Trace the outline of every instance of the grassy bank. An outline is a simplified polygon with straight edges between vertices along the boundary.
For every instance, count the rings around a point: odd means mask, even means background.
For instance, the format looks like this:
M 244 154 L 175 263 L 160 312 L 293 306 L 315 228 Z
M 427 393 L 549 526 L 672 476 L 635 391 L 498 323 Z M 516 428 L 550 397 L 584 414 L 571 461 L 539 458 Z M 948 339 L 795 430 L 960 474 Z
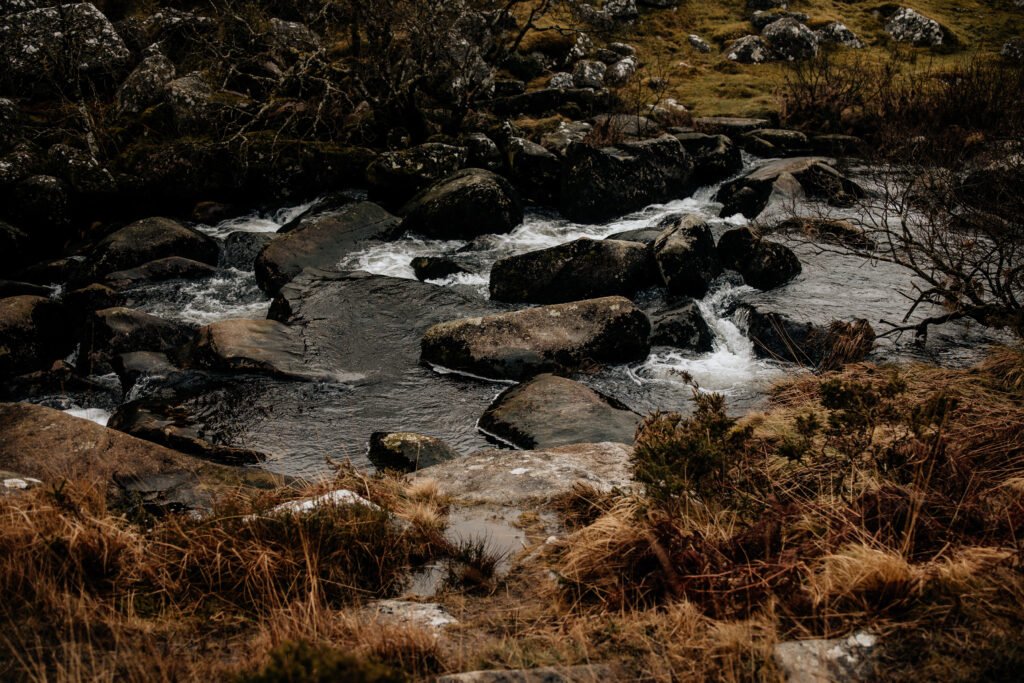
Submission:
M 667 414 L 650 416 L 640 430 L 633 466 L 644 491 L 603 493 L 580 487 L 550 505 L 565 527 L 556 542 L 539 542 L 516 559 L 507 577 L 492 579 L 493 559 L 477 544 L 452 544 L 443 534 L 449 504 L 429 482 L 414 485 L 340 469 L 335 480 L 307 489 L 228 495 L 210 516 L 151 518 L 128 509 L 109 509 L 100 491 L 70 482 L 0 499 L 0 583 L 5 629 L 0 641 L 0 673 L 7 680 L 424 680 L 446 671 L 607 662 L 625 679 L 773 680 L 781 675 L 772 653 L 776 642 L 868 631 L 880 639 L 870 664 L 888 680 L 1009 680 L 1024 663 L 1024 577 L 1021 573 L 1020 525 L 1024 518 L 1024 353 L 1006 348 L 970 370 L 857 365 L 823 376 L 801 375 L 775 388 L 767 410 L 733 421 L 714 398 L 703 397 L 693 418 Z M 368 601 L 406 591 L 410 570 L 429 561 L 444 562 L 452 573 L 436 599 L 460 622 L 438 635 L 428 627 L 377 620 L 365 611 Z M 272 510 L 281 502 L 343 486 L 380 506 L 327 505 L 305 515 Z

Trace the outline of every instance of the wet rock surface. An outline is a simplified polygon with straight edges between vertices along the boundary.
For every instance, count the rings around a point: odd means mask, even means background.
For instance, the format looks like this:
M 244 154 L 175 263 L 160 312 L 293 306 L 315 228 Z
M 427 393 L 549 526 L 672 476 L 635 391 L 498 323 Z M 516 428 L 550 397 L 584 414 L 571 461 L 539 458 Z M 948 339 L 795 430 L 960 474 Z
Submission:
M 701 216 L 690 214 L 668 223 L 653 245 L 654 256 L 662 279 L 671 294 L 700 298 L 706 294 L 711 283 L 722 271 L 711 230 Z
M 864 196 L 864 191 L 854 182 L 844 176 L 831 165 L 827 159 L 819 157 L 797 157 L 768 163 L 737 179 L 722 186 L 716 198 L 724 205 L 719 215 L 725 217 L 739 213 L 748 218 L 755 218 L 762 213 L 774 197 L 792 199 L 802 193 L 807 196 L 822 199 L 839 206 L 848 205 L 856 198 Z
M 267 244 L 260 252 L 254 264 L 257 281 L 266 292 L 273 294 L 305 268 L 334 268 L 341 259 L 367 241 L 394 239 L 400 232 L 400 220 L 375 204 L 367 201 L 342 207 L 336 211 L 318 215 L 301 221 L 294 229 Z
M 175 256 L 213 265 L 218 262 L 219 248 L 217 242 L 208 236 L 169 218 L 148 218 L 133 223 L 117 231 L 100 241 L 88 257 L 88 275 L 93 278 L 101 277 L 113 272 L 136 268 L 156 260 Z
M 714 336 L 695 301 L 691 300 L 666 310 L 662 310 L 651 316 L 652 328 L 651 345 L 660 345 L 692 350 L 701 353 L 712 352 Z
M 404 217 L 400 229 L 435 239 L 470 239 L 482 234 L 506 234 L 523 221 L 523 205 L 518 193 L 506 179 L 484 169 L 465 169 L 432 185 L 410 200 L 400 212 Z
M 409 472 L 431 467 L 460 457 L 459 453 L 441 439 L 426 435 L 408 432 L 375 432 L 370 437 L 367 453 L 368 460 L 377 468 Z
M 491 272 L 490 289 L 491 298 L 497 301 L 537 303 L 558 303 L 610 296 L 630 296 L 653 282 L 653 263 L 649 249 L 641 243 L 607 239 L 601 240 L 582 238 L 559 246 L 506 258 L 496 262 Z
M 718 252 L 723 267 L 737 271 L 742 275 L 746 284 L 761 290 L 767 290 L 784 284 L 801 273 L 802 269 L 799 259 L 792 250 L 784 245 L 755 237 L 748 227 L 728 231 L 719 239 Z
M 605 363 L 621 363 L 645 359 L 649 350 L 650 324 L 645 315 L 628 300 L 619 296 L 546 306 L 483 317 L 469 318 L 442 323 L 431 327 L 423 337 L 421 358 L 426 362 L 446 368 L 491 378 L 518 380 L 551 371 L 570 372 Z
M 554 375 L 541 375 L 501 393 L 479 420 L 479 428 L 489 435 L 518 448 L 527 449 L 544 449 L 576 443 L 594 443 L 607 441 L 631 444 L 641 416 L 616 401 L 572 380 Z

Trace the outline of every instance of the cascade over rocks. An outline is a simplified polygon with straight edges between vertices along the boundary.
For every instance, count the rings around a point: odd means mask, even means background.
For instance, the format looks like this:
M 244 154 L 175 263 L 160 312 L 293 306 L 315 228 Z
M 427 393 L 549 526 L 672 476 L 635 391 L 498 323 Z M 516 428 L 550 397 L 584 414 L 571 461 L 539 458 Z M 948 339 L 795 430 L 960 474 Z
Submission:
M 714 335 L 704 318 L 696 302 L 690 300 L 668 310 L 661 311 L 651 316 L 652 329 L 651 344 L 691 350 L 700 353 L 712 352 Z
M 707 292 L 710 284 L 722 271 L 711 230 L 701 216 L 692 214 L 679 217 L 666 225 L 653 246 L 655 260 L 663 281 L 671 294 L 702 298 Z
M 691 189 L 690 183 L 694 167 L 693 161 L 680 142 L 672 136 L 666 135 L 659 138 L 597 149 L 584 144 L 571 144 L 567 151 L 561 186 L 561 211 L 566 217 L 577 222 L 596 223 L 640 209 L 652 203 L 664 202 L 685 196 Z
M 572 380 L 545 373 L 508 389 L 498 396 L 480 419 L 478 426 L 483 432 L 522 449 L 541 449 L 577 443 L 617 442 L 631 443 L 641 416 L 613 399 Z
M 375 432 L 370 437 L 367 453 L 368 458 L 377 468 L 407 472 L 413 472 L 438 465 L 461 457 L 460 453 L 439 438 L 411 432 Z
M 598 299 L 546 306 L 512 312 L 440 323 L 430 328 L 423 337 L 421 355 L 422 361 L 446 368 L 496 379 L 520 380 L 547 372 L 573 372 L 595 364 L 632 362 L 646 358 L 649 352 L 650 324 L 646 316 L 627 299 L 620 297 L 607 297 Z
M 212 238 L 171 219 L 158 217 L 140 220 L 121 229 L 101 240 L 89 255 L 86 270 L 89 277 L 96 279 L 117 271 L 122 271 L 138 267 L 159 259 L 176 256 L 213 265 L 218 264 L 219 248 L 217 241 Z
M 768 205 L 774 194 L 792 198 L 796 193 L 803 192 L 808 196 L 827 200 L 832 205 L 847 206 L 856 198 L 863 197 L 865 193 L 857 184 L 840 174 L 824 157 L 796 157 L 770 162 L 722 186 L 715 199 L 725 205 L 719 214 L 724 218 L 739 213 L 748 218 L 756 218 Z
M 630 296 L 652 283 L 652 265 L 650 250 L 641 243 L 604 239 L 581 238 L 566 244 L 501 259 L 494 264 L 490 278 L 490 292 L 492 300 L 516 303 L 560 303 L 615 295 Z
M 465 169 L 433 184 L 418 194 L 405 205 L 400 212 L 404 217 L 401 226 L 401 231 L 420 234 L 430 238 L 448 240 L 471 239 L 482 234 L 502 234 L 510 231 L 523 221 L 523 204 L 516 189 L 505 179 L 490 171 L 479 169 Z
M 264 291 L 273 294 L 307 267 L 331 269 L 347 254 L 359 248 L 368 240 L 393 240 L 401 233 L 400 220 L 375 204 L 368 202 L 345 205 L 339 210 L 303 219 L 295 229 L 273 240 L 262 249 L 256 259 L 254 265 L 257 282 Z
M 780 286 L 800 274 L 802 270 L 801 264 L 795 253 L 785 245 L 757 238 L 745 227 L 728 231 L 721 236 L 718 245 L 718 254 L 722 264 L 725 268 L 737 271 L 742 275 L 746 284 L 761 290 L 767 290 Z

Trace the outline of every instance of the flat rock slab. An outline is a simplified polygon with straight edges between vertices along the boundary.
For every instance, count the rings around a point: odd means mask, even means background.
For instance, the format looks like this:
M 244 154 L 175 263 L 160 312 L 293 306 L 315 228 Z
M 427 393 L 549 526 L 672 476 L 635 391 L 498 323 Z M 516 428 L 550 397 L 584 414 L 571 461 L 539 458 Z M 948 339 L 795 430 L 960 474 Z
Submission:
M 609 667 L 601 665 L 580 665 L 568 667 L 549 667 L 515 670 L 485 670 L 445 675 L 437 678 L 437 683 L 603 683 L 616 679 L 614 673 Z
M 874 679 L 871 653 L 878 643 L 878 637 L 862 631 L 844 638 L 789 641 L 776 644 L 773 654 L 775 661 L 789 683 L 853 683 Z
M 437 630 L 449 625 L 458 624 L 457 620 L 440 605 L 436 603 L 425 603 L 403 600 L 392 599 L 369 602 L 363 612 L 371 620 L 385 623 L 398 624 L 409 624 Z
M 481 417 L 478 427 L 486 433 L 520 448 L 548 448 L 577 443 L 615 442 L 632 443 L 637 425 L 641 416 L 618 402 L 575 381 L 553 375 L 541 375 L 527 382 L 511 388 L 502 393 Z
M 607 442 L 594 444 L 579 444 L 537 451 L 488 450 L 479 452 L 409 475 L 410 480 L 429 479 L 437 481 L 442 492 L 465 504 L 487 504 L 503 506 L 518 506 L 546 501 L 568 492 L 579 482 L 606 491 L 615 488 L 627 488 L 631 485 L 630 446 Z
M 192 352 L 193 360 L 200 365 L 209 369 L 260 372 L 284 378 L 341 382 L 358 381 L 364 375 L 329 369 L 308 361 L 305 357 L 305 345 L 301 332 L 274 320 L 258 320 L 236 319 L 216 322 L 200 329 L 198 340 Z
M 599 364 L 632 362 L 645 359 L 649 352 L 650 323 L 646 316 L 627 299 L 619 296 L 532 308 L 503 314 L 450 321 L 431 327 L 423 337 L 421 358 L 426 362 L 445 368 L 490 378 L 520 380 L 547 372 L 573 372 Z
M 0 468 L 46 482 L 79 479 L 94 481 L 115 491 L 120 490 L 139 494 L 145 502 L 190 507 L 202 507 L 209 502 L 211 489 L 251 485 L 267 488 L 284 483 L 278 478 L 262 471 L 219 466 L 56 410 L 35 405 L 0 403 L 0 423 L 3 427 L 3 437 L 0 441 Z

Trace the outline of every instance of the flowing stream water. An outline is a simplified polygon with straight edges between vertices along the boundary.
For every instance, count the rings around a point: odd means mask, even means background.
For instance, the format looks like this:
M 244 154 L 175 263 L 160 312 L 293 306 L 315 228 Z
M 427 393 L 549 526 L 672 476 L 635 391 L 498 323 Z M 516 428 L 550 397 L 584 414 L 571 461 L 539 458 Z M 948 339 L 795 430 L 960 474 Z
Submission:
M 733 413 L 758 407 L 772 382 L 801 369 L 796 366 L 757 358 L 734 306 L 742 301 L 804 321 L 827 323 L 834 319 L 866 318 L 871 322 L 901 319 L 908 304 L 897 293 L 908 286 L 908 273 L 897 266 L 837 254 L 821 253 L 811 245 L 792 243 L 804 266 L 797 280 L 770 292 L 759 292 L 724 275 L 698 305 L 714 334 L 714 349 L 709 354 L 656 346 L 645 362 L 611 367 L 577 379 L 615 398 L 642 414 L 656 410 L 689 410 L 692 389 L 684 378 L 693 377 L 702 389 L 724 393 Z M 214 396 L 204 409 L 210 423 L 233 435 L 235 442 L 273 454 L 267 468 L 291 474 L 309 475 L 323 470 L 325 457 L 346 458 L 367 466 L 363 453 L 369 433 L 376 430 L 424 431 L 445 438 L 464 453 L 489 444 L 475 428 L 475 419 L 505 384 L 441 373 L 420 367 L 401 370 L 400 380 L 383 392 L 341 384 L 284 382 L 258 377 L 239 377 L 237 390 Z M 498 258 L 558 245 L 580 237 L 603 238 L 619 232 L 651 226 L 671 213 L 700 213 L 706 217 L 717 237 L 725 230 L 748 223 L 742 216 L 720 219 L 715 186 L 702 188 L 692 197 L 646 209 L 600 225 L 579 225 L 544 210 L 528 210 L 524 223 L 508 235 L 488 235 L 469 242 L 423 240 L 410 235 L 394 242 L 374 243 L 339 262 L 338 270 L 360 270 L 396 278 L 415 278 L 409 261 L 418 256 L 450 256 L 471 272 L 432 283 L 487 298 L 489 271 Z M 232 318 L 266 318 L 269 303 L 250 270 L 220 269 L 215 277 L 195 281 L 154 283 L 127 291 L 128 305 L 163 317 L 199 324 Z M 991 337 L 981 328 L 951 324 L 935 333 L 925 348 L 885 340 L 872 354 L 877 361 L 924 359 L 959 366 L 974 360 Z M 221 240 L 233 231 L 272 232 L 315 205 L 311 202 L 270 212 L 259 212 L 199 229 Z M 642 292 L 637 302 L 649 311 L 664 306 L 661 292 Z M 79 414 L 101 422 L 106 413 L 88 411 L 95 406 L 74 405 Z M 431 383 L 446 383 L 447 393 L 432 396 Z

